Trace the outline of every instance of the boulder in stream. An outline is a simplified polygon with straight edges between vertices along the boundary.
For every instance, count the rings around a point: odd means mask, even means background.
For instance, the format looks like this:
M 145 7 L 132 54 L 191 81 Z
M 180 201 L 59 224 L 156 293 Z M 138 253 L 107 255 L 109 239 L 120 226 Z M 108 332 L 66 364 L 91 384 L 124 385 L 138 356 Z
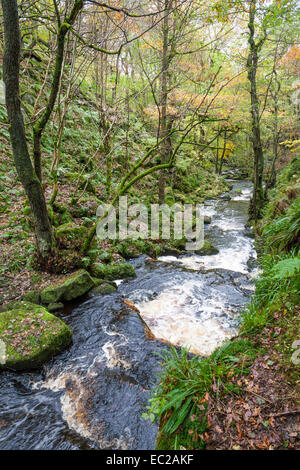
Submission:
M 55 355 L 62 351 L 71 342 L 72 334 L 68 326 L 61 320 L 47 311 L 45 308 L 28 302 L 19 302 L 19 307 L 7 311 L 0 314 L 0 369 L 8 368 L 16 370 L 22 370 L 36 368 Z
M 213 255 L 219 253 L 219 250 L 215 247 L 207 240 L 205 240 L 204 243 L 203 247 L 200 249 L 195 251 L 195 253 L 202 256 Z
M 212 219 L 211 218 L 210 216 L 206 215 L 204 215 L 204 224 L 210 224 Z
M 117 287 L 115 283 L 110 281 L 104 281 L 97 279 L 94 281 L 98 281 L 96 287 L 95 287 L 89 292 L 89 296 L 104 295 L 110 294 L 115 292 L 117 291 Z

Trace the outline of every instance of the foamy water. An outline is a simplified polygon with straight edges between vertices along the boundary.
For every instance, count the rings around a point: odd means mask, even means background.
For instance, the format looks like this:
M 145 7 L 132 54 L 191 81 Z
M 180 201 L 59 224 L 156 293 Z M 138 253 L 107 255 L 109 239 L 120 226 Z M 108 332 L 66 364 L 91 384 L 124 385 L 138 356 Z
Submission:
M 198 282 L 187 282 L 182 285 L 176 285 L 163 292 L 152 301 L 136 303 L 142 317 L 156 338 L 164 340 L 174 345 L 188 348 L 192 352 L 197 354 L 208 355 L 219 345 L 234 334 L 234 330 L 228 331 L 228 324 L 226 332 L 225 325 L 218 321 L 216 313 L 221 312 L 224 307 L 224 302 L 221 295 L 213 299 L 209 299 L 204 305 L 200 298 L 196 297 L 194 291 L 195 287 L 204 287 Z M 200 313 L 199 318 L 196 317 L 198 312 Z
M 189 281 L 175 286 L 170 280 L 156 299 L 143 300 L 135 302 L 143 318 L 156 338 L 162 339 L 178 346 L 184 346 L 194 353 L 208 355 L 218 346 L 235 334 L 236 324 L 230 321 L 236 306 L 228 309 L 230 302 L 229 296 L 221 292 L 219 287 L 206 292 L 203 286 L 208 281 L 204 278 L 203 283 L 199 280 Z M 251 193 L 251 186 L 243 188 L 241 194 L 236 195 L 233 189 L 231 201 L 209 201 L 204 208 L 204 214 L 212 217 L 211 224 L 205 226 L 205 236 L 220 250 L 217 255 L 201 256 L 192 253 L 181 256 L 162 256 L 158 258 L 160 262 L 169 264 L 205 274 L 211 270 L 227 270 L 231 272 L 240 273 L 248 276 L 241 286 L 242 291 L 249 293 L 253 292 L 254 287 L 250 282 L 250 275 L 247 262 L 251 256 L 255 259 L 256 255 L 253 245 L 253 240 L 244 235 L 245 225 L 247 218 L 247 208 Z

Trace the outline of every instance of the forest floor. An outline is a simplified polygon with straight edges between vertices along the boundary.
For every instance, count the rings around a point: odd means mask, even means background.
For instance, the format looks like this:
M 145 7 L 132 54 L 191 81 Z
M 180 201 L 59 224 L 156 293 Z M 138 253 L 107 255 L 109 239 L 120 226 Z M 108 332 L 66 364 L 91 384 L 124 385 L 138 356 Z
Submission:
M 286 354 L 283 346 L 295 338 L 292 334 L 291 323 L 295 327 L 294 334 L 299 333 L 300 307 L 297 307 L 292 317 L 287 322 L 286 311 L 275 312 L 273 325 L 266 326 L 254 339 L 251 335 L 251 340 L 255 339 L 257 343 L 265 349 L 265 353 L 258 356 L 251 366 L 249 375 L 240 377 L 231 376 L 231 382 L 242 391 L 239 395 L 227 392 L 222 398 L 218 398 L 208 393 L 206 397 L 208 404 L 207 416 L 208 420 L 208 428 L 203 437 L 207 449 L 225 449 L 240 450 L 263 449 L 268 450 L 279 449 L 300 449 L 300 393 L 299 370 L 291 361 L 290 353 Z

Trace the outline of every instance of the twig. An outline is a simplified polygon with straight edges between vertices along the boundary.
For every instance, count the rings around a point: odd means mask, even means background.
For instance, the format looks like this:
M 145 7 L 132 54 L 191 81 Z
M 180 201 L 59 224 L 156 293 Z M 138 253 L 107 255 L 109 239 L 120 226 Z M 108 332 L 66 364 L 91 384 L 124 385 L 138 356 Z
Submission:
M 300 413 L 300 409 L 296 410 L 292 410 L 288 411 L 275 414 L 271 414 L 268 416 L 272 417 L 276 417 L 288 415 L 292 414 L 296 414 Z

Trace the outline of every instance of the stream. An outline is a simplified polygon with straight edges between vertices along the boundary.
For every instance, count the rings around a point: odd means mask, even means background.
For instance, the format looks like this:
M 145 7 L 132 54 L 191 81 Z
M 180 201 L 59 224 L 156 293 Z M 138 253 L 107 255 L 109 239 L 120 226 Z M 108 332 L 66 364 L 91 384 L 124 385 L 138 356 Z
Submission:
M 217 255 L 201 256 L 186 253 L 177 257 L 164 255 L 155 261 L 146 256 L 142 256 L 132 261 L 137 273 L 136 279 L 119 282 L 118 293 L 91 297 L 68 314 L 60 316 L 73 330 L 73 343 L 68 349 L 37 371 L 21 373 L 7 371 L 0 373 L 0 449 L 54 449 L 65 450 L 88 449 L 155 449 L 157 426 L 141 418 L 160 369 L 160 359 L 157 354 L 170 344 L 189 347 L 191 352 L 202 355 L 207 355 L 237 332 L 241 307 L 247 303 L 254 289 L 252 279 L 255 273 L 255 252 L 252 239 L 245 228 L 252 185 L 247 181 L 232 181 L 231 199 L 206 200 L 203 213 L 212 217 L 212 223 L 205 226 L 205 237 L 220 250 Z

